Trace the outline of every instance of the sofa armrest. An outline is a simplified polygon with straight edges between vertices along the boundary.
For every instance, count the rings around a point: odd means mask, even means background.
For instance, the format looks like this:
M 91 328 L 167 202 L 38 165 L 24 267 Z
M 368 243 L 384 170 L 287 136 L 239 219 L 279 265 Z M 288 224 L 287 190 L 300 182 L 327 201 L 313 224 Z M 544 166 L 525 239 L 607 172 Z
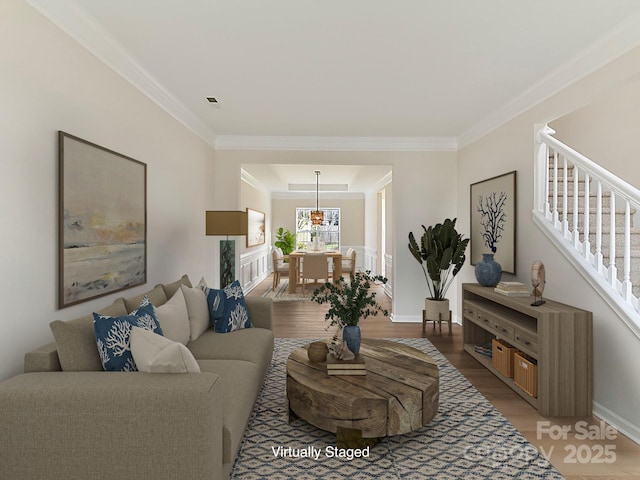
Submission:
M 251 322 L 254 327 L 273 330 L 273 303 L 271 299 L 259 297 L 245 297 L 245 300 Z
M 39 372 L 48 372 L 61 371 L 61 366 L 57 352 L 57 347 L 55 341 L 54 341 L 40 347 L 25 354 L 24 361 L 24 373 Z
M 115 373 L 99 372 L 24 373 L 0 383 L 0 417 L 2 424 L 0 431 L 0 478 L 48 478 L 83 479 L 143 478 L 166 479 L 184 478 L 209 480 L 222 478 L 222 386 L 219 376 L 211 373 L 177 374 Z

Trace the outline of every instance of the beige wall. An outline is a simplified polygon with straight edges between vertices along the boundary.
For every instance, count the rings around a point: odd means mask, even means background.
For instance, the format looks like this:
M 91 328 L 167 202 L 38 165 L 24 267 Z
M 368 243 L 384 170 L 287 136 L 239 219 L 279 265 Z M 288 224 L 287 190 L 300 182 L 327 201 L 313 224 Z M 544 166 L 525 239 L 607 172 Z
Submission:
M 173 280 L 186 273 L 196 280 L 211 271 L 214 253 L 204 231 L 204 210 L 213 206 L 208 179 L 212 176 L 213 149 L 23 1 L 3 0 L 0 4 L 0 125 L 0 161 L 2 165 L 0 180 L 0 269 L 0 302 L 3 312 L 0 318 L 0 380 L 22 372 L 24 352 L 53 340 L 48 323 L 55 319 L 69 319 L 106 306 L 119 296 L 140 293 L 160 282 Z M 147 164 L 147 265 L 148 281 L 146 285 L 61 310 L 57 310 L 57 204 L 57 130 L 64 131 L 136 159 Z
M 640 439 L 640 383 L 637 379 L 640 368 L 640 341 L 625 325 L 591 286 L 569 263 L 532 221 L 533 191 L 534 123 L 546 123 L 575 111 L 617 89 L 622 84 L 630 82 L 640 71 L 640 47 L 629 53 L 488 134 L 459 152 L 457 208 L 460 226 L 468 232 L 469 220 L 469 185 L 480 180 L 517 169 L 517 273 L 514 278 L 530 285 L 530 266 L 537 258 L 544 262 L 547 274 L 545 294 L 548 298 L 580 307 L 592 311 L 594 320 L 594 400 L 596 413 Z M 627 162 L 626 170 L 628 178 L 636 178 L 640 170 L 640 163 Z M 461 281 L 475 282 L 473 267 L 466 265 L 461 272 Z M 574 135 L 573 140 L 582 145 L 593 145 L 590 131 L 583 135 Z M 626 116 L 636 129 L 640 126 L 640 117 Z
M 550 123 L 551 127 L 556 131 L 555 137 L 569 145 L 574 149 L 623 178 L 636 188 L 640 188 L 640 125 L 638 119 L 640 108 L 640 79 L 616 88 L 584 107 L 568 114 Z
M 353 199 L 339 198 L 324 193 L 320 205 L 321 208 L 340 208 L 341 218 L 340 232 L 341 234 L 341 246 L 364 246 L 364 198 Z M 272 237 L 271 244 L 275 243 L 275 233 L 280 226 L 288 229 L 295 234 L 296 227 L 295 222 L 295 215 L 296 207 L 315 207 L 315 195 L 314 198 L 287 199 L 281 198 L 274 198 L 272 201 Z

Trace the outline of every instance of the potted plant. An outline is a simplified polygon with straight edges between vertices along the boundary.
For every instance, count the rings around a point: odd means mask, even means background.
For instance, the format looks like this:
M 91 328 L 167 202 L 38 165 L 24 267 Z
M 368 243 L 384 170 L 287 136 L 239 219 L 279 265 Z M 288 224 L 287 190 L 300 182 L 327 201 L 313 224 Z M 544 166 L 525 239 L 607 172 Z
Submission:
M 443 223 L 427 227 L 422 226 L 424 232 L 418 244 L 412 232 L 409 233 L 409 242 L 408 247 L 412 255 L 421 266 L 427 283 L 428 291 L 428 296 L 425 300 L 425 317 L 430 320 L 443 320 L 449 316 L 449 302 L 445 294 L 465 262 L 465 251 L 470 239 L 463 239 L 462 235 L 457 232 L 455 228 L 456 218 L 452 219 L 445 219 Z
M 343 333 L 343 339 L 350 351 L 356 356 L 359 352 L 361 336 L 360 332 L 359 321 L 370 316 L 375 316 L 380 312 L 384 315 L 388 315 L 388 311 L 380 306 L 375 299 L 377 293 L 369 291 L 373 282 L 387 283 L 387 279 L 379 275 L 372 275 L 370 271 L 364 272 L 354 272 L 347 281 L 341 276 L 338 283 L 329 282 L 313 291 L 312 300 L 320 304 L 329 303 L 330 307 L 325 316 L 325 320 L 330 320 L 329 328 L 337 325 L 338 329 L 332 340 L 333 346 L 337 342 L 340 329 Z
M 283 255 L 288 255 L 295 250 L 296 242 L 295 235 L 293 234 L 287 229 L 280 227 L 276 233 L 276 241 L 274 245 L 282 250 Z

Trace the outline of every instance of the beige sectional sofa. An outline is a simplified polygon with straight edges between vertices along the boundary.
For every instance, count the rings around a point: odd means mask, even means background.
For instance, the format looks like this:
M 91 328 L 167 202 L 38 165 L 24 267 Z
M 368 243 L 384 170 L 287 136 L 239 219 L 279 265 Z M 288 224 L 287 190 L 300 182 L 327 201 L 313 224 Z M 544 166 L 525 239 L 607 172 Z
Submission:
M 249 419 L 272 357 L 274 342 L 272 330 L 272 304 L 270 300 L 259 298 L 245 298 L 253 327 L 223 334 L 208 330 L 186 344 L 200 367 L 201 373 L 104 372 L 97 354 L 92 314 L 66 322 L 51 322 L 57 340 L 25 354 L 25 372 L 0 383 L 0 478 L 13 479 L 152 479 L 225 479 L 229 477 Z M 154 306 L 162 306 L 184 285 L 190 287 L 192 282 L 185 276 L 175 282 L 156 286 L 146 293 Z M 133 298 L 119 299 L 100 313 L 112 316 L 125 315 L 139 304 L 142 294 Z

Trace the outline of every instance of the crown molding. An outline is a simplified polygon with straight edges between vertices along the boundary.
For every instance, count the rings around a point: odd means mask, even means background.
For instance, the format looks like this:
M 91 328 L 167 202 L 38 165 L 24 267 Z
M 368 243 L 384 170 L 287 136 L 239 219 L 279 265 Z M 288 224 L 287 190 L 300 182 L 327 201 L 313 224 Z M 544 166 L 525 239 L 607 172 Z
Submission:
M 71 0 L 57 0 L 53 2 L 45 0 L 26 0 L 29 4 L 95 56 L 189 129 L 210 145 L 215 147 L 215 132 L 203 122 L 189 109 L 177 99 L 138 63 L 110 33 L 106 30 L 90 15 Z
M 456 138 L 459 150 L 478 140 L 492 131 L 580 80 L 633 49 L 640 45 L 640 13 L 629 17 L 584 50 L 571 60 L 544 77 L 538 82 L 501 107 L 495 110 Z
M 367 137 L 269 136 L 219 135 L 175 97 L 154 78 L 91 16 L 72 0 L 26 0 L 29 4 L 176 119 L 214 148 L 221 150 L 378 151 L 456 151 L 474 142 L 495 129 L 622 55 L 640 44 L 640 13 L 631 16 L 586 49 L 572 60 L 544 77 L 537 83 L 510 101 L 497 109 L 456 137 Z
M 217 135 L 214 146 L 218 150 L 285 150 L 308 151 L 458 151 L 457 140 L 453 137 L 333 137 L 311 136 L 255 136 L 233 135 Z
M 320 199 L 320 208 L 333 208 L 332 206 L 326 204 L 327 200 L 359 200 L 365 198 L 365 194 L 361 192 L 327 192 L 329 193 L 324 193 Z M 272 199 L 296 199 L 313 200 L 315 203 L 315 192 L 306 192 L 308 193 L 300 192 L 273 192 L 271 196 Z M 309 194 L 313 193 L 313 195 Z

